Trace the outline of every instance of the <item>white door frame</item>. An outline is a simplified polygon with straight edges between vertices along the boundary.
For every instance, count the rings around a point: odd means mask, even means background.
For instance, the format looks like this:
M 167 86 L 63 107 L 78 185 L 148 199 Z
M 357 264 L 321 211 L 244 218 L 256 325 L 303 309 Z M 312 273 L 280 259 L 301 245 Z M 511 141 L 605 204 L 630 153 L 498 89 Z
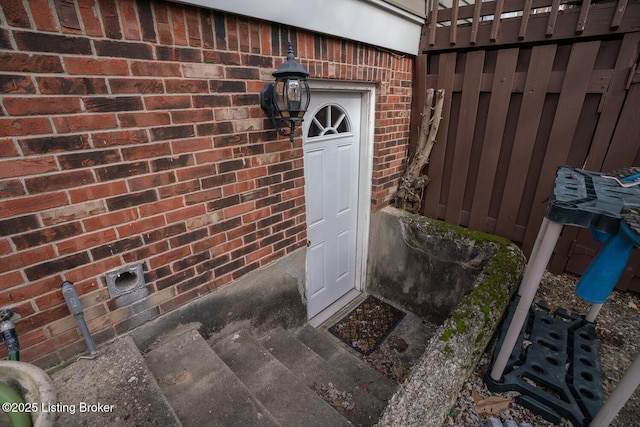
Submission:
M 372 185 L 374 133 L 375 125 L 375 101 L 376 89 L 375 84 L 369 83 L 353 82 L 330 80 L 320 80 L 310 79 L 309 83 L 312 98 L 314 91 L 359 93 L 361 97 L 361 110 L 359 150 L 360 154 L 358 176 L 358 186 L 356 246 L 355 289 L 360 292 L 364 291 L 367 277 L 367 265 L 370 219 L 371 215 L 371 201 Z M 333 313 L 322 313 L 314 318 L 314 324 L 319 324 Z

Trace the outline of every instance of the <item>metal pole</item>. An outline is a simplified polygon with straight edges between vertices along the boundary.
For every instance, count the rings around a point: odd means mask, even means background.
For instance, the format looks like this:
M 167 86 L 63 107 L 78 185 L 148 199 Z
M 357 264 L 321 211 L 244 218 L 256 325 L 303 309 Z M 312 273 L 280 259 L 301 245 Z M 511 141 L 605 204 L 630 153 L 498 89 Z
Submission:
M 625 404 L 635 390 L 640 384 L 640 355 L 638 355 L 630 367 L 626 372 L 623 377 L 590 424 L 590 427 L 608 427 L 620 410 Z
M 516 308 L 515 312 L 501 348 L 491 372 L 491 378 L 495 381 L 499 381 L 503 374 L 504 370 L 524 324 L 530 307 L 532 303 L 545 270 L 563 228 L 562 224 L 550 221 L 545 217 L 542 226 L 546 229 L 535 258 L 530 260 L 527 270 L 531 271 L 526 274 L 520 287 L 521 291 L 521 298 Z
M 550 221 L 544 217 L 536 238 L 536 240 L 528 261 L 521 284 L 518 290 L 518 295 L 521 296 L 523 291 L 524 285 L 529 282 L 529 277 L 531 273 L 532 269 L 530 268 L 533 261 L 537 258 L 540 247 Z
M 586 317 L 586 320 L 591 323 L 595 322 L 596 318 L 600 311 L 603 305 L 603 303 L 597 303 L 592 305 Z

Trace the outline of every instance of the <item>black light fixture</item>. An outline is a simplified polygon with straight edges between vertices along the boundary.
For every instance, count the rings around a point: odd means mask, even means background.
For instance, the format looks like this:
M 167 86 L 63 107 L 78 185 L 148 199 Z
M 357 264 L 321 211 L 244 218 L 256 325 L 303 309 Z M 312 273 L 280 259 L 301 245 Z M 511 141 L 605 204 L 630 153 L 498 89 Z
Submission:
M 266 83 L 260 94 L 260 106 L 270 118 L 278 134 L 289 137 L 292 143 L 294 139 L 295 124 L 302 121 L 310 102 L 310 92 L 307 80 L 309 73 L 303 66 L 296 62 L 291 42 L 289 42 L 288 47 L 287 60 L 280 65 L 272 74 L 275 78 L 275 83 Z

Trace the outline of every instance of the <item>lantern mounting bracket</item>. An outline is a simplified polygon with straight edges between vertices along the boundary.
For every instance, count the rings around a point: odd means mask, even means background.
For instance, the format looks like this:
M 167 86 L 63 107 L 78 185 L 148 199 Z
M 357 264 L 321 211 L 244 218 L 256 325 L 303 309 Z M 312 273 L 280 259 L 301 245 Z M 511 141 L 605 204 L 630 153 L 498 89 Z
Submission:
M 270 119 L 278 134 L 284 136 L 288 136 L 293 143 L 296 123 L 302 121 L 310 101 L 310 92 L 307 80 L 309 73 L 295 59 L 291 42 L 289 41 L 287 59 L 271 74 L 276 78 L 275 83 L 266 83 L 260 93 L 260 106 Z
M 288 123 L 284 123 L 284 120 L 276 118 L 276 107 L 274 101 L 274 85 L 271 83 L 266 83 L 260 93 L 260 103 L 263 110 L 270 119 L 273 126 L 278 134 L 282 136 L 289 136 L 291 142 L 294 142 L 295 121 L 288 121 Z M 284 130 L 288 128 L 288 133 Z

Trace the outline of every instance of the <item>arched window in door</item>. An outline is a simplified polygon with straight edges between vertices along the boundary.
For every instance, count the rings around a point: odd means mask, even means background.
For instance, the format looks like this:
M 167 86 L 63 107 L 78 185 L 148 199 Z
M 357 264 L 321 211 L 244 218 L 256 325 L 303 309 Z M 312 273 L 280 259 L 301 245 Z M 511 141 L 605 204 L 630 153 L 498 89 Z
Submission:
M 351 128 L 347 114 L 342 107 L 336 104 L 329 104 L 320 108 L 315 114 L 311 120 L 307 135 L 307 138 L 319 137 L 329 135 L 345 133 L 351 133 Z

